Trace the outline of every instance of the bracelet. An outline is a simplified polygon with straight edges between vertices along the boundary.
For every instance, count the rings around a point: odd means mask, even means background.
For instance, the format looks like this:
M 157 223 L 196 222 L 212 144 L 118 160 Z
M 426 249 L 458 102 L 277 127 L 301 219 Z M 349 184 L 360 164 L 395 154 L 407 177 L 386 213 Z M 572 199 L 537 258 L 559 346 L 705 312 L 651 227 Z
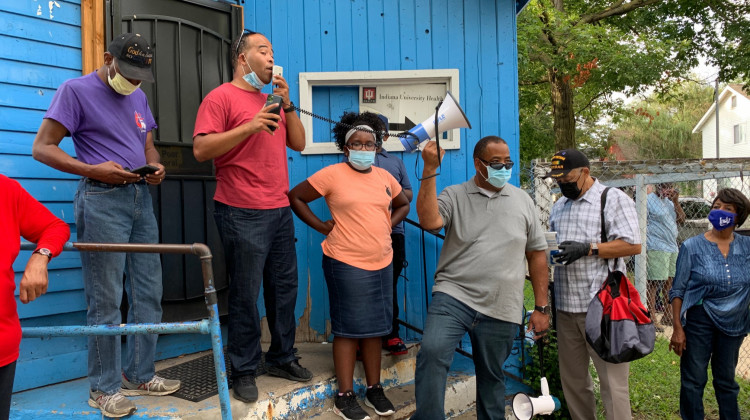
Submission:
M 289 107 L 283 108 L 283 111 L 286 113 L 293 112 L 295 109 L 294 103 L 291 100 L 290 103 Z

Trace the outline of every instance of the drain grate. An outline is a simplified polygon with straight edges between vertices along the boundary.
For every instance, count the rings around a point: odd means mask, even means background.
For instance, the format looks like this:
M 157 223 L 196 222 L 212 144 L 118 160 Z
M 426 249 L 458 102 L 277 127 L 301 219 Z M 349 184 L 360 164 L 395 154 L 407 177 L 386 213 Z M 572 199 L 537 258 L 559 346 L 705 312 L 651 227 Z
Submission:
M 213 356 L 212 352 L 187 362 L 186 362 L 158 371 L 159 376 L 170 379 L 177 379 L 181 381 L 181 388 L 171 396 L 194 402 L 198 402 L 217 394 L 218 390 L 214 368 Z M 225 350 L 224 356 L 229 386 L 231 388 L 232 384 L 231 377 L 231 368 L 228 356 Z M 263 353 L 256 374 L 257 377 L 266 373 L 265 364 L 265 353 Z

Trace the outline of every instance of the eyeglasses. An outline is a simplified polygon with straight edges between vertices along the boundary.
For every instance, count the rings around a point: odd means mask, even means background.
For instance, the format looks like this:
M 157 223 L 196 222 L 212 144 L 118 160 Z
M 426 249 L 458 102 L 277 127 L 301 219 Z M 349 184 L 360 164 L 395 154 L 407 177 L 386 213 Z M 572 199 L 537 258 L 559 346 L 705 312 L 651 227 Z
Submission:
M 347 144 L 347 148 L 351 150 L 359 150 L 357 151 L 363 150 L 372 151 L 376 149 L 376 144 L 373 142 L 369 142 L 365 143 L 353 142 L 355 143 L 351 143 Z
M 245 35 L 248 35 L 256 33 L 248 29 L 243 29 L 243 31 L 239 37 L 235 48 L 235 56 L 239 56 L 240 50 L 240 46 Z
M 510 170 L 513 166 L 514 164 L 515 163 L 509 160 L 505 162 L 488 162 L 480 158 L 478 158 L 482 163 L 496 170 L 501 170 L 506 168 Z

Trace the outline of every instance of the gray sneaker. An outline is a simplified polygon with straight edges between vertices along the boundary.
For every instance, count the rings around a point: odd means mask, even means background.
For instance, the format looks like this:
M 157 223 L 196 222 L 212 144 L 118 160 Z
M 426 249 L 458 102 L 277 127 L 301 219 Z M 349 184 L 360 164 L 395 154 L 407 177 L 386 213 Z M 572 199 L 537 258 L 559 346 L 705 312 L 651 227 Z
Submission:
M 123 375 L 121 389 L 122 394 L 129 396 L 141 396 L 145 395 L 160 396 L 171 394 L 179 390 L 181 384 L 179 380 L 173 380 L 162 378 L 156 375 L 149 381 L 141 384 L 132 383 Z
M 118 392 L 114 394 L 106 394 L 100 391 L 90 391 L 90 397 L 88 401 L 89 406 L 100 409 L 104 416 L 117 418 L 126 416 L 132 414 L 136 411 L 136 407 L 134 403 L 128 399 L 124 397 L 122 393 Z

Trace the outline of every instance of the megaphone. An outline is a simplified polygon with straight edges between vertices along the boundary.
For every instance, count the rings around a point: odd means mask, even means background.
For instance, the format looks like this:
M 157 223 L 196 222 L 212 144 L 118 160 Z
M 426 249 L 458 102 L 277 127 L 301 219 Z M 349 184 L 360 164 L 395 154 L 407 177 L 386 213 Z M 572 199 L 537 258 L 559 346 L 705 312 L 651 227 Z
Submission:
M 464 112 L 449 91 L 446 96 L 437 112 L 438 124 L 438 128 L 441 132 L 459 128 L 472 128 Z M 423 122 L 414 127 L 408 131 L 409 135 L 399 138 L 406 152 L 412 153 L 422 148 L 426 141 L 435 136 L 435 113 Z
M 529 420 L 536 415 L 546 415 L 560 409 L 560 401 L 555 397 L 550 395 L 549 388 L 546 377 L 541 377 L 541 387 L 542 395 L 536 398 L 530 396 L 524 393 L 519 393 L 515 394 L 512 403 L 513 412 L 518 420 Z

